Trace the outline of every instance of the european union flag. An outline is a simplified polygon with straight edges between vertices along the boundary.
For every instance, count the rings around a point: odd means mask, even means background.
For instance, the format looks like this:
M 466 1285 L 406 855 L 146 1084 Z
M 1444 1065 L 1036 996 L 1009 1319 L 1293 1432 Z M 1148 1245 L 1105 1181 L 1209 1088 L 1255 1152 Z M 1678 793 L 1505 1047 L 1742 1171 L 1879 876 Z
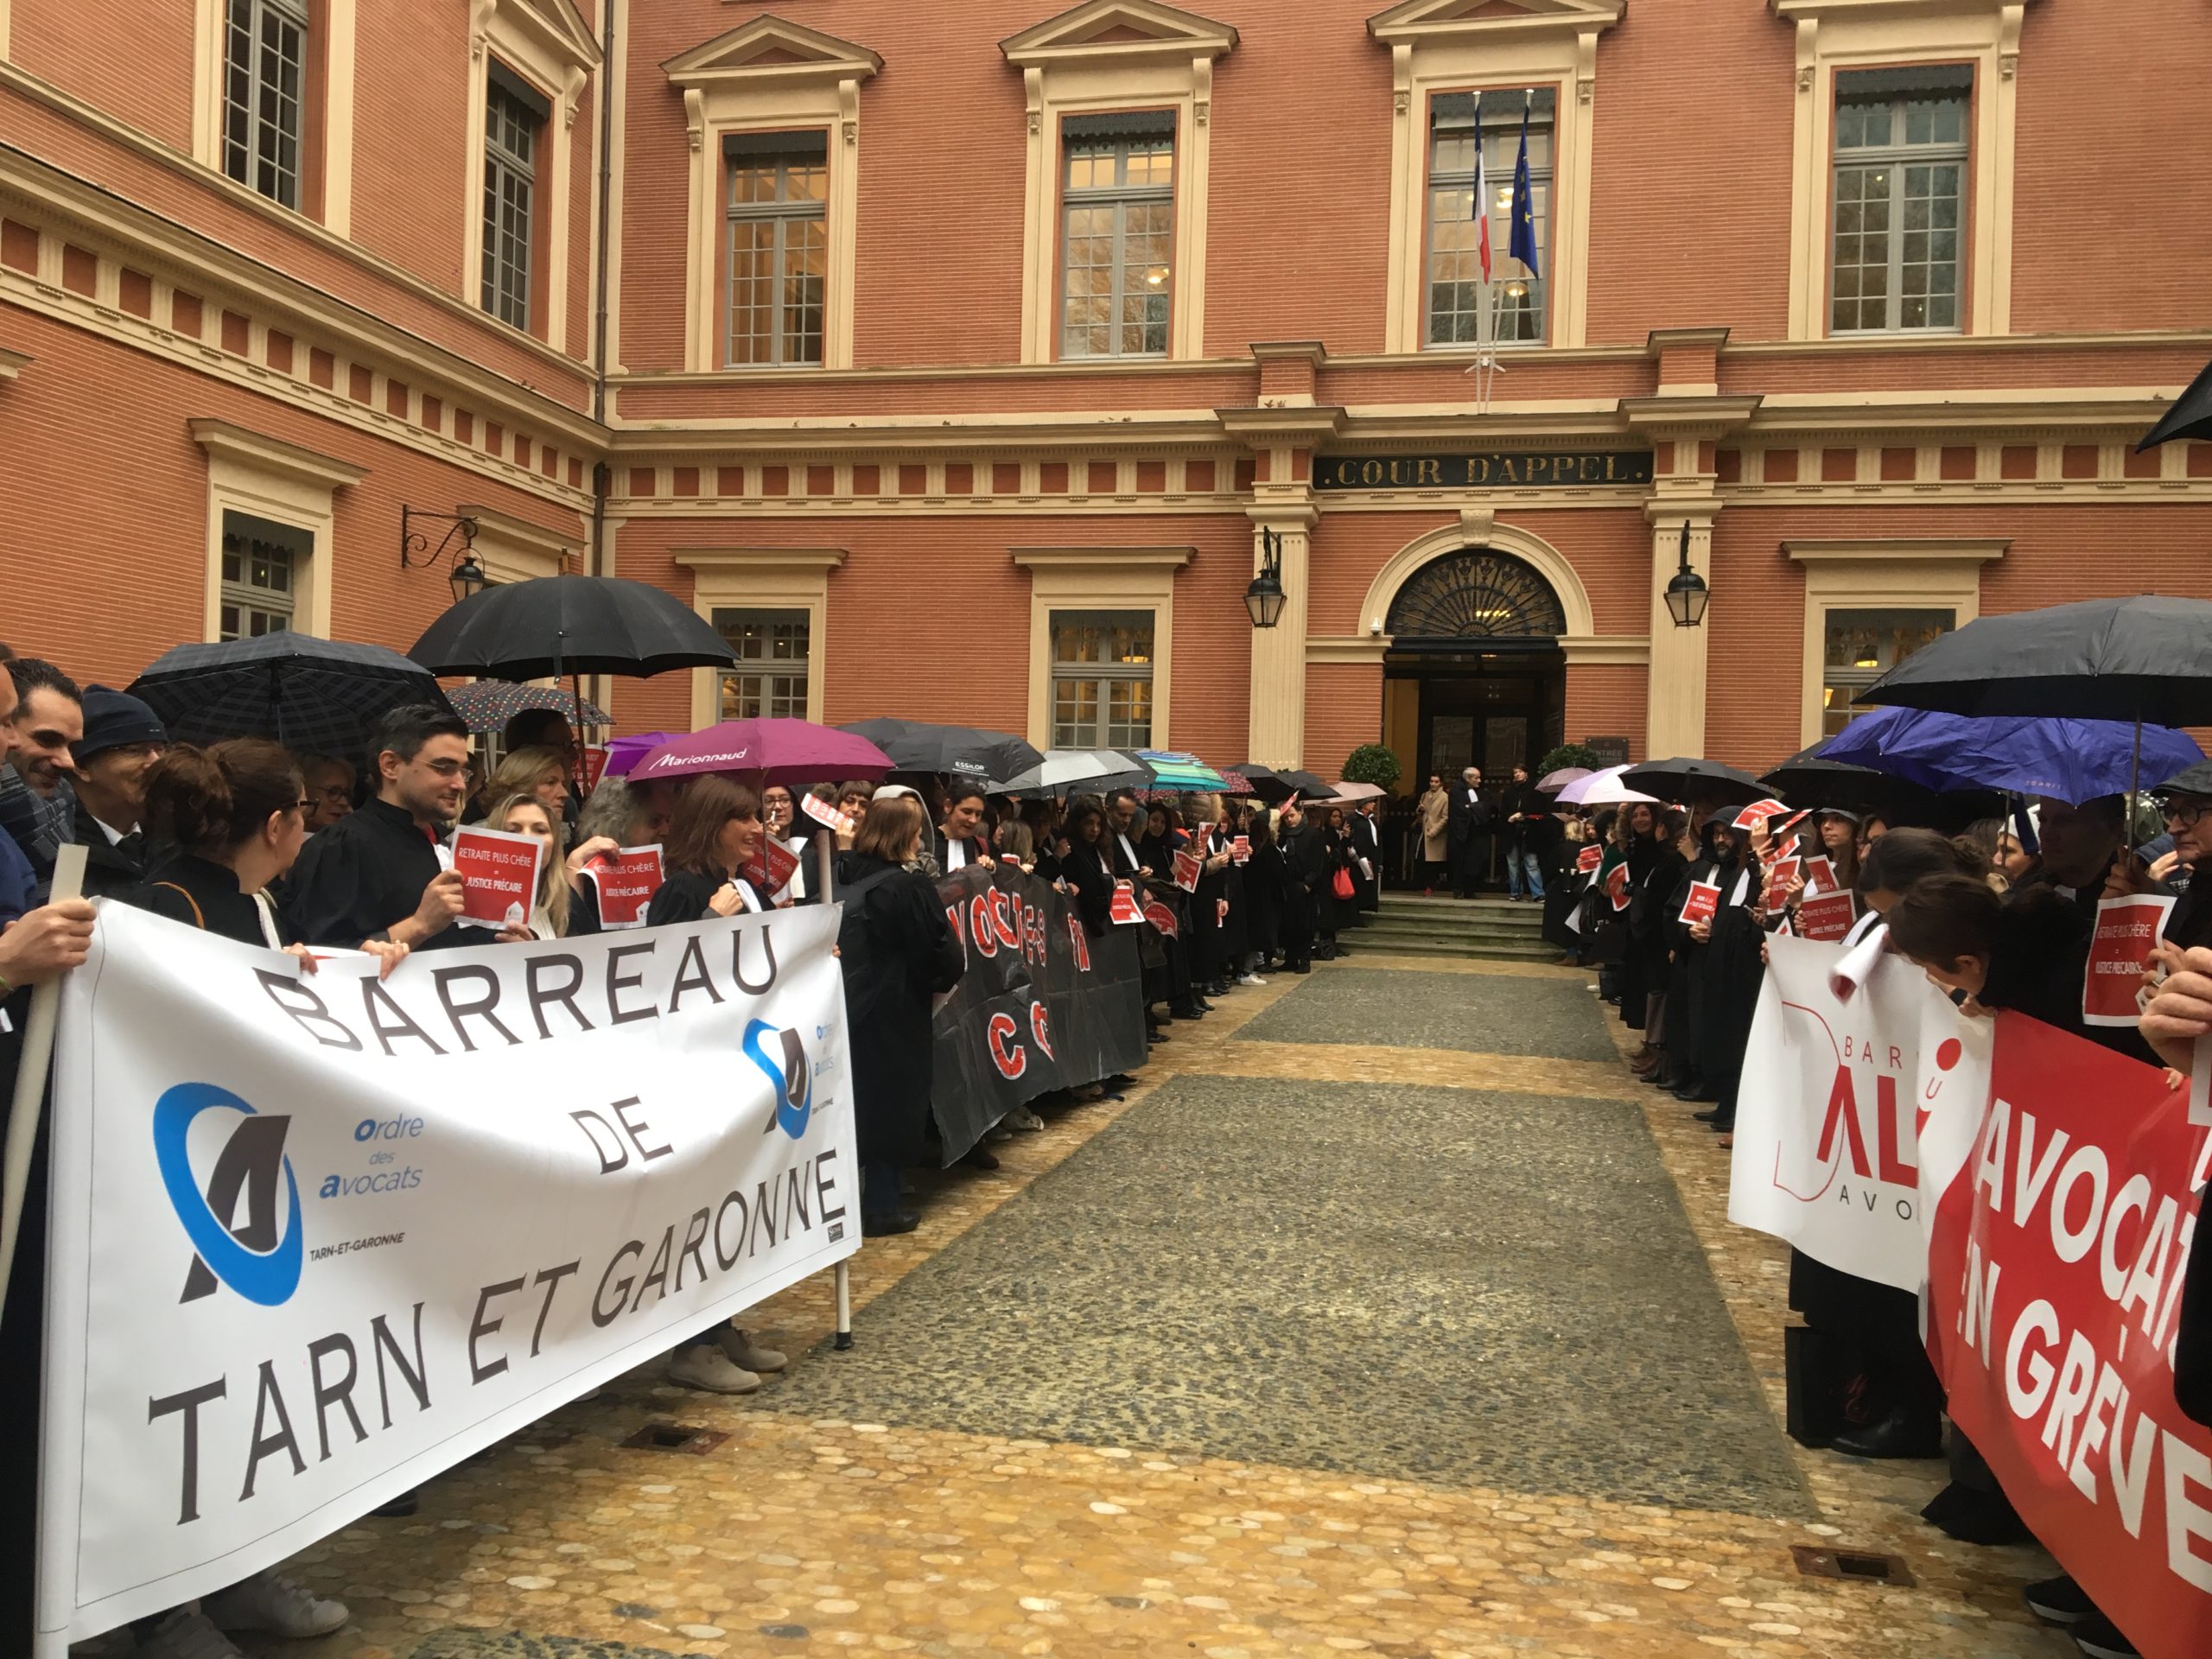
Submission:
M 1529 156 L 1529 107 L 1526 103 L 1512 188 L 1511 217 L 1508 252 L 1522 263 L 1533 278 L 1541 276 L 1538 242 L 1534 223 L 1533 196 Z

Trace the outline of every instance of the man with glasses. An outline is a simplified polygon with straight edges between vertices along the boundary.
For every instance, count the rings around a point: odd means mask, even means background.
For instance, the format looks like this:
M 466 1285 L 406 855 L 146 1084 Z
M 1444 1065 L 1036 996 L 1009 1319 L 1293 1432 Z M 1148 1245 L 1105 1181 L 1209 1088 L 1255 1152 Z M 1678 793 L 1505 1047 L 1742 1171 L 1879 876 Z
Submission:
M 463 880 L 450 867 L 443 837 L 461 810 L 467 791 L 468 735 L 464 721 L 431 704 L 396 707 L 384 717 L 371 744 L 378 774 L 378 791 L 356 811 L 311 837 L 294 869 L 289 911 L 293 925 L 305 943 L 355 946 L 368 939 L 386 939 L 420 950 L 472 943 L 451 925 L 463 907 Z

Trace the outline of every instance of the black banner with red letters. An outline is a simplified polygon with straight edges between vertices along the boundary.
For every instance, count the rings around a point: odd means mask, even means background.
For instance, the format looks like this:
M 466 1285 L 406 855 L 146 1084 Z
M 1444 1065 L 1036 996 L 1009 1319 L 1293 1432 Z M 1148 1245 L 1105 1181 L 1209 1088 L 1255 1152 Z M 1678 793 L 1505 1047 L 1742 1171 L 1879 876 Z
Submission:
M 1147 1053 L 1136 925 L 1114 926 L 1095 938 L 1087 933 L 1074 902 L 1045 881 L 1003 863 L 992 871 L 975 865 L 938 880 L 938 896 L 966 954 L 967 971 L 934 1012 L 932 1105 L 948 1166 L 973 1147 L 988 1128 L 1014 1108 L 1051 1090 L 1077 1086 L 1141 1066 Z

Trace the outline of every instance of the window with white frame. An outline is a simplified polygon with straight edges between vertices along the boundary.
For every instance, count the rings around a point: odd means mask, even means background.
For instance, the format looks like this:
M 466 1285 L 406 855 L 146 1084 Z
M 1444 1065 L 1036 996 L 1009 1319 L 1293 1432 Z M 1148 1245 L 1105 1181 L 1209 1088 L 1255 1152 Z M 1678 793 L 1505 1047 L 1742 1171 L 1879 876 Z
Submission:
M 824 309 L 828 264 L 828 170 L 826 134 L 819 132 L 731 135 L 724 140 L 728 176 L 728 303 L 726 360 L 731 365 L 818 365 L 823 362 Z
M 1063 123 L 1064 185 L 1063 289 L 1061 353 L 1064 358 L 1163 356 L 1168 352 L 1174 234 L 1174 116 L 1167 111 L 1067 118 Z
M 1426 343 L 1432 346 L 1472 346 L 1483 338 L 1480 232 L 1473 200 L 1478 142 L 1483 156 L 1492 275 L 1490 303 L 1494 307 L 1492 339 L 1501 342 L 1541 343 L 1547 338 L 1548 281 L 1510 256 L 1513 194 L 1524 108 L 1527 111 L 1533 228 L 1541 263 L 1548 253 L 1556 92 L 1546 88 L 1487 93 L 1478 102 L 1474 93 L 1439 94 L 1431 103 L 1428 204 Z
M 226 510 L 223 517 L 218 611 L 219 639 L 231 640 L 292 630 L 299 582 L 314 550 L 312 531 L 234 510 Z
M 308 17 L 303 5 L 296 0 L 227 0 L 225 25 L 222 168 L 228 176 L 287 207 L 299 210 Z
M 1052 747 L 1125 749 L 1149 748 L 1152 741 L 1154 613 L 1148 611 L 1057 611 L 1051 613 Z
M 1964 66 L 1840 72 L 1836 76 L 1831 326 L 1834 334 L 1955 329 L 1961 327 L 1961 268 L 1972 88 L 1971 68 Z
M 1821 705 L 1823 735 L 1834 735 L 1866 709 L 1853 709 L 1852 697 L 1901 662 L 1955 626 L 1956 612 L 1950 608 L 1829 608 L 1824 617 L 1825 642 Z
M 803 719 L 809 718 L 810 617 L 806 610 L 715 609 L 712 622 L 737 655 L 740 665 L 721 674 L 721 718 L 728 719 L 766 717 Z
M 518 328 L 530 327 L 539 138 L 551 113 L 550 100 L 496 60 L 491 60 L 486 86 L 481 299 L 483 309 Z

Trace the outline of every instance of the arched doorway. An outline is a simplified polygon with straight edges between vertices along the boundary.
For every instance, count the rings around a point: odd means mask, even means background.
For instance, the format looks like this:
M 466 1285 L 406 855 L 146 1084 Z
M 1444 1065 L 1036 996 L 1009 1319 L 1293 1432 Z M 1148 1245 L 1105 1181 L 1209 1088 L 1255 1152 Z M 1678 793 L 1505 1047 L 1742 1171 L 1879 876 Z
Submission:
M 1566 607 L 1551 582 L 1529 561 L 1496 547 L 1472 544 L 1446 552 L 1415 569 L 1392 596 L 1384 626 L 1393 643 L 1385 660 L 1384 741 L 1415 766 L 1417 794 L 1433 772 L 1451 779 L 1469 764 L 1482 767 L 1490 784 L 1503 785 L 1513 765 L 1530 766 L 1564 737 L 1565 657 L 1559 640 L 1570 631 Z

